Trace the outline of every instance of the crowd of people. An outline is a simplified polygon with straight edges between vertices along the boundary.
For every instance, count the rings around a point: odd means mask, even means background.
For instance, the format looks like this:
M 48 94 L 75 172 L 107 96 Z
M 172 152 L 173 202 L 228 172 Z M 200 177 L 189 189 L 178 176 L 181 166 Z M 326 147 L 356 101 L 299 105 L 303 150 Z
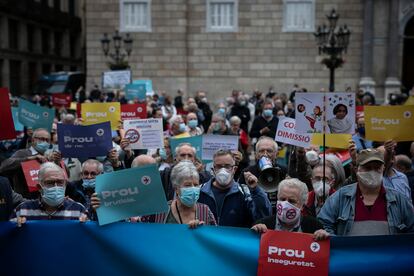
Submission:
M 57 124 L 81 124 L 82 120 L 73 112 L 64 108 L 59 108 L 51 132 L 43 128 L 33 129 L 26 127 L 16 140 L 2 141 L 0 147 L 0 220 L 13 220 L 20 224 L 28 220 L 76 219 L 81 221 L 98 220 L 96 211 L 100 206 L 100 197 L 95 192 L 96 179 L 98 175 L 150 164 L 157 164 L 169 208 L 165 213 L 127 219 L 128 223 L 169 223 L 188 224 L 192 229 L 202 224 L 222 226 L 245 227 L 260 233 L 272 230 L 313 233 L 316 239 L 324 239 L 332 235 L 378 235 L 414 232 L 414 142 L 400 143 L 391 140 L 384 143 L 366 140 L 363 114 L 355 118 L 356 128 L 349 146 L 350 162 L 343 162 L 334 154 L 321 155 L 327 150 L 319 146 L 304 148 L 278 144 L 275 139 L 279 120 L 285 117 L 295 118 L 295 92 L 307 92 L 297 87 L 290 95 L 269 90 L 267 95 L 256 89 L 251 95 L 237 90 L 232 91 L 231 95 L 213 106 L 205 91 L 198 91 L 194 97 L 185 97 L 180 90 L 174 98 L 163 92 L 147 97 L 147 112 L 149 117 L 162 119 L 165 138 L 163 149 L 132 150 L 129 146 L 129 140 L 122 136 L 122 127 L 112 133 L 112 148 L 106 156 L 92 156 L 88 158 L 68 158 L 62 155 L 58 149 Z M 183 136 L 195 136 L 204 134 L 235 135 L 239 136 L 239 149 L 234 151 L 217 150 L 210 164 L 205 164 L 197 158 L 195 148 L 190 143 L 182 143 L 171 149 L 168 137 Z M 37 160 L 42 164 L 38 176 L 38 192 L 29 191 L 20 163 L 29 160 Z M 276 192 L 270 192 L 262 186 L 260 178 L 262 171 L 259 162 L 265 157 L 277 170 Z M 134 103 L 126 100 L 124 92 L 106 93 L 93 89 L 88 99 L 83 95 L 76 97 L 79 102 L 99 102 L 118 101 L 122 104 Z M 375 105 L 375 99 L 371 94 L 358 91 L 356 97 L 358 105 Z M 31 98 L 34 103 L 47 106 L 52 104 L 49 99 L 44 95 Z M 341 106 L 333 112 L 340 117 L 347 113 L 346 107 Z M 335 123 L 333 119 L 328 125 L 334 133 Z

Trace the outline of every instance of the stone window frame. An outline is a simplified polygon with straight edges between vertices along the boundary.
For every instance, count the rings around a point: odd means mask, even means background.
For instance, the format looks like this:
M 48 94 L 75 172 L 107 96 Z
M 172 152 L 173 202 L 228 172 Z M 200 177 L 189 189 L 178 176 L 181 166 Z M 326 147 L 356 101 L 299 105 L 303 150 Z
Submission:
M 152 0 L 120 0 L 119 20 L 120 32 L 150 32 L 152 31 L 151 8 Z M 133 3 L 142 3 L 147 5 L 147 10 L 146 8 L 147 15 L 146 22 L 145 26 L 137 26 L 129 27 L 125 26 L 123 19 L 124 17 L 124 4 L 128 4 Z
M 238 30 L 238 19 L 239 11 L 238 13 L 239 0 L 206 0 L 206 31 L 209 32 L 237 32 Z M 218 27 L 212 26 L 211 21 L 211 4 L 228 4 L 226 3 L 230 3 L 234 5 L 233 8 L 233 19 L 232 26 L 230 27 Z
M 315 32 L 315 15 L 316 17 L 315 10 L 316 0 L 283 0 L 283 24 L 282 31 L 285 32 Z M 293 27 L 289 27 L 288 24 L 288 14 L 287 16 L 288 9 L 288 5 L 291 4 L 309 4 L 311 5 L 310 14 L 310 27 L 308 28 L 304 28 L 299 26 Z

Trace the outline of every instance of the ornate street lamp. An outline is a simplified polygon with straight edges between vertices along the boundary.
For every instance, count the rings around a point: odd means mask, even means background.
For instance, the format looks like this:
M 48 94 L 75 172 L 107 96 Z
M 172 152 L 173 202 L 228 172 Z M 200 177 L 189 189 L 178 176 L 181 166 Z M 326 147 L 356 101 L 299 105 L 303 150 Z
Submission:
M 114 51 L 110 53 L 110 45 L 111 41 L 108 37 L 108 33 L 104 33 L 102 40 L 101 38 L 102 49 L 105 56 L 109 56 L 113 61 L 108 63 L 111 70 L 123 70 L 129 68 L 129 63 L 124 59 L 131 54 L 132 50 L 133 39 L 131 38 L 129 33 L 126 33 L 124 40 L 122 36 L 117 29 L 112 38 L 113 43 L 114 47 Z M 123 43 L 123 50 L 122 47 L 122 41 Z
M 329 28 L 325 24 L 317 28 L 317 32 L 314 34 L 318 45 L 319 55 L 323 55 L 327 56 L 320 62 L 325 65 L 330 71 L 330 78 L 329 91 L 333 92 L 335 88 L 335 69 L 339 67 L 344 63 L 344 59 L 342 58 L 342 54 L 347 52 L 347 50 L 349 43 L 349 38 L 351 33 L 347 26 L 348 25 L 337 27 L 337 22 L 339 18 L 339 14 L 333 9 L 330 14 L 326 16 L 329 22 Z

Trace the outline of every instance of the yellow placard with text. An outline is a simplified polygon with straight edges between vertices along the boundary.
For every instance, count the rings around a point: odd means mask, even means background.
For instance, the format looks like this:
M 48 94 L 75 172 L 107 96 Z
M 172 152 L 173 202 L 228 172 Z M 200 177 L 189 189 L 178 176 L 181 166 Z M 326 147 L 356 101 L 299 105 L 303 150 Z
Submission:
M 404 104 L 405 105 L 414 105 L 414 96 L 410 96 L 406 101 Z
M 353 135 L 349 134 L 325 134 L 325 146 L 328 147 L 345 149 L 349 147 L 349 142 Z M 323 134 L 321 133 L 316 133 L 312 135 L 311 145 L 316 145 L 323 146 Z
M 374 141 L 386 141 L 391 139 L 397 141 L 414 141 L 414 105 L 404 105 L 402 106 L 365 106 L 365 125 L 366 139 Z
M 85 103 L 81 105 L 81 114 L 83 122 L 83 125 L 90 125 L 110 121 L 112 130 L 117 130 L 121 120 L 120 103 L 118 102 L 112 102 L 110 103 Z

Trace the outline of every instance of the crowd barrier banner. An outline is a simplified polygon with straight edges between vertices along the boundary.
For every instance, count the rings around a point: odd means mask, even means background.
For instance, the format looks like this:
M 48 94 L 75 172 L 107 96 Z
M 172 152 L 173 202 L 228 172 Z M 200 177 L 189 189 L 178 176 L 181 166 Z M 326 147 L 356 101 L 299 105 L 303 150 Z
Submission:
M 76 221 L 30 221 L 19 228 L 12 222 L 0 222 L 0 266 L 2 275 L 208 275 L 256 275 L 259 255 L 260 236 L 248 229 L 205 226 L 192 230 L 185 225 L 173 225 L 118 223 L 100 227 L 94 222 L 81 223 Z M 399 235 L 397 236 L 348 237 L 332 237 L 330 251 L 329 275 L 406 275 L 414 272 L 414 235 Z

